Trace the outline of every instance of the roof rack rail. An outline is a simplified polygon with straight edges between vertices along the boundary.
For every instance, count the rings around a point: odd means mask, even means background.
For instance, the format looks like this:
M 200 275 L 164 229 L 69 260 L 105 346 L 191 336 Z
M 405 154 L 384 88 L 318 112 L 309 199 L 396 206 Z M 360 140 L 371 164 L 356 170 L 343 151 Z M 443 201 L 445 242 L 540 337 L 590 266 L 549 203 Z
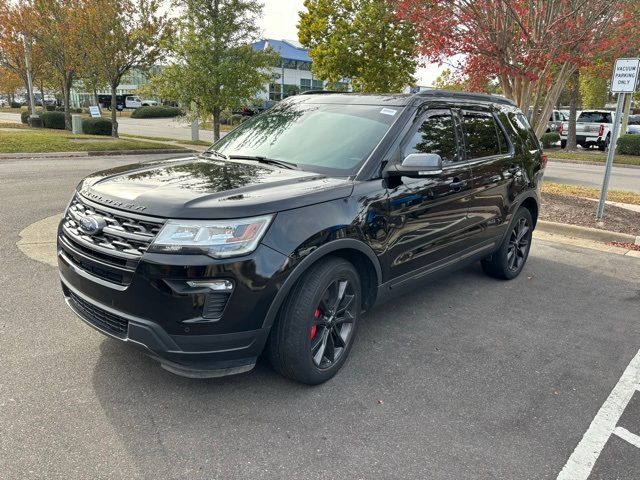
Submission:
M 299 95 L 321 94 L 326 94 L 345 93 L 351 93 L 349 92 L 343 92 L 332 90 L 309 90 L 302 92 Z
M 431 96 L 436 97 L 442 97 L 446 96 L 464 98 L 471 100 L 492 102 L 515 106 L 515 102 L 502 96 L 492 94 L 471 92 L 460 92 L 437 89 L 427 89 L 415 94 L 416 96 L 425 97 Z

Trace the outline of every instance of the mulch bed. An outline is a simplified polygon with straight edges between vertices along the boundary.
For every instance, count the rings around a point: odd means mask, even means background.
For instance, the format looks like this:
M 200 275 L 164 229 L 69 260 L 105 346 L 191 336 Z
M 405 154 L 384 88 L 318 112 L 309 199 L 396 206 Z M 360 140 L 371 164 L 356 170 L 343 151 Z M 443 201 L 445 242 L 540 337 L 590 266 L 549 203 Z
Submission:
M 539 218 L 543 220 L 594 228 L 636 235 L 640 235 L 640 213 L 610 205 L 605 206 L 603 222 L 596 222 L 595 217 L 597 202 L 576 197 L 545 193 L 542 197 L 542 204 Z

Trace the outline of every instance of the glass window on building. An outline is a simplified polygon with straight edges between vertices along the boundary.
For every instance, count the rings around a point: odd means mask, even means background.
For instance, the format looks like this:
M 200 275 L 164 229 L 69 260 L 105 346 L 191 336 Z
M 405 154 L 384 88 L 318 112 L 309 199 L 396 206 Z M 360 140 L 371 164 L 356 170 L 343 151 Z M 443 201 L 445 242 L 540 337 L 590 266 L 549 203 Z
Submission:
M 297 66 L 298 70 L 310 71 L 311 69 L 311 64 L 310 62 L 302 61 L 297 61 Z
M 300 91 L 302 92 L 310 90 L 323 90 L 323 82 L 322 80 L 302 79 L 300 81 Z

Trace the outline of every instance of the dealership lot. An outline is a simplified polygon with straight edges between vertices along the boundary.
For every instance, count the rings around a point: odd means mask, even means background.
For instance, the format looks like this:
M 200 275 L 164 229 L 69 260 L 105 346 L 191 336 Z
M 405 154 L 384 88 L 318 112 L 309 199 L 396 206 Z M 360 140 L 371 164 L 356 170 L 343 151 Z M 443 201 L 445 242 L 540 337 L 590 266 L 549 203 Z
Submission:
M 529 263 L 520 278 L 506 283 L 487 278 L 474 266 L 366 313 L 350 361 L 335 379 L 318 387 L 305 387 L 280 378 L 263 361 L 249 374 L 221 379 L 193 380 L 173 376 L 138 351 L 106 338 L 84 325 L 64 306 L 55 268 L 26 257 L 16 246 L 21 229 L 63 210 L 77 181 L 92 171 L 144 159 L 138 156 L 65 160 L 0 160 L 0 255 L 2 259 L 0 323 L 0 478 L 191 478 L 340 478 L 529 479 L 556 478 L 560 471 L 577 472 L 569 459 L 586 460 L 579 455 L 584 433 L 596 431 L 602 441 L 598 453 L 587 447 L 593 466 L 589 479 L 640 479 L 640 450 L 633 435 L 640 435 L 640 381 L 634 361 L 640 347 L 640 259 L 535 240 Z M 614 410 L 604 407 L 622 381 L 626 402 L 614 397 Z

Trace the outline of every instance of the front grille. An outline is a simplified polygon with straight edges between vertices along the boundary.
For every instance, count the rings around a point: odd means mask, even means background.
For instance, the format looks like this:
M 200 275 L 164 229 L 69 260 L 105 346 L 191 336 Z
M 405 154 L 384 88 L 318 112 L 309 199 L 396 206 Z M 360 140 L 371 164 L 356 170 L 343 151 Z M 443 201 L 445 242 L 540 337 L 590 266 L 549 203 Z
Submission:
M 76 310 L 81 314 L 84 319 L 99 328 L 121 338 L 126 338 L 128 329 L 128 320 L 105 310 L 90 303 L 85 300 L 71 291 L 68 294 L 71 302 Z
M 94 203 L 76 195 L 68 209 L 62 224 L 61 246 L 66 253 L 66 257 L 78 267 L 95 276 L 120 285 L 128 285 L 140 259 L 162 227 L 164 221 L 154 218 L 114 209 Z M 81 229 L 80 223 L 83 218 L 90 216 L 100 216 L 107 224 L 98 233 L 91 235 Z

